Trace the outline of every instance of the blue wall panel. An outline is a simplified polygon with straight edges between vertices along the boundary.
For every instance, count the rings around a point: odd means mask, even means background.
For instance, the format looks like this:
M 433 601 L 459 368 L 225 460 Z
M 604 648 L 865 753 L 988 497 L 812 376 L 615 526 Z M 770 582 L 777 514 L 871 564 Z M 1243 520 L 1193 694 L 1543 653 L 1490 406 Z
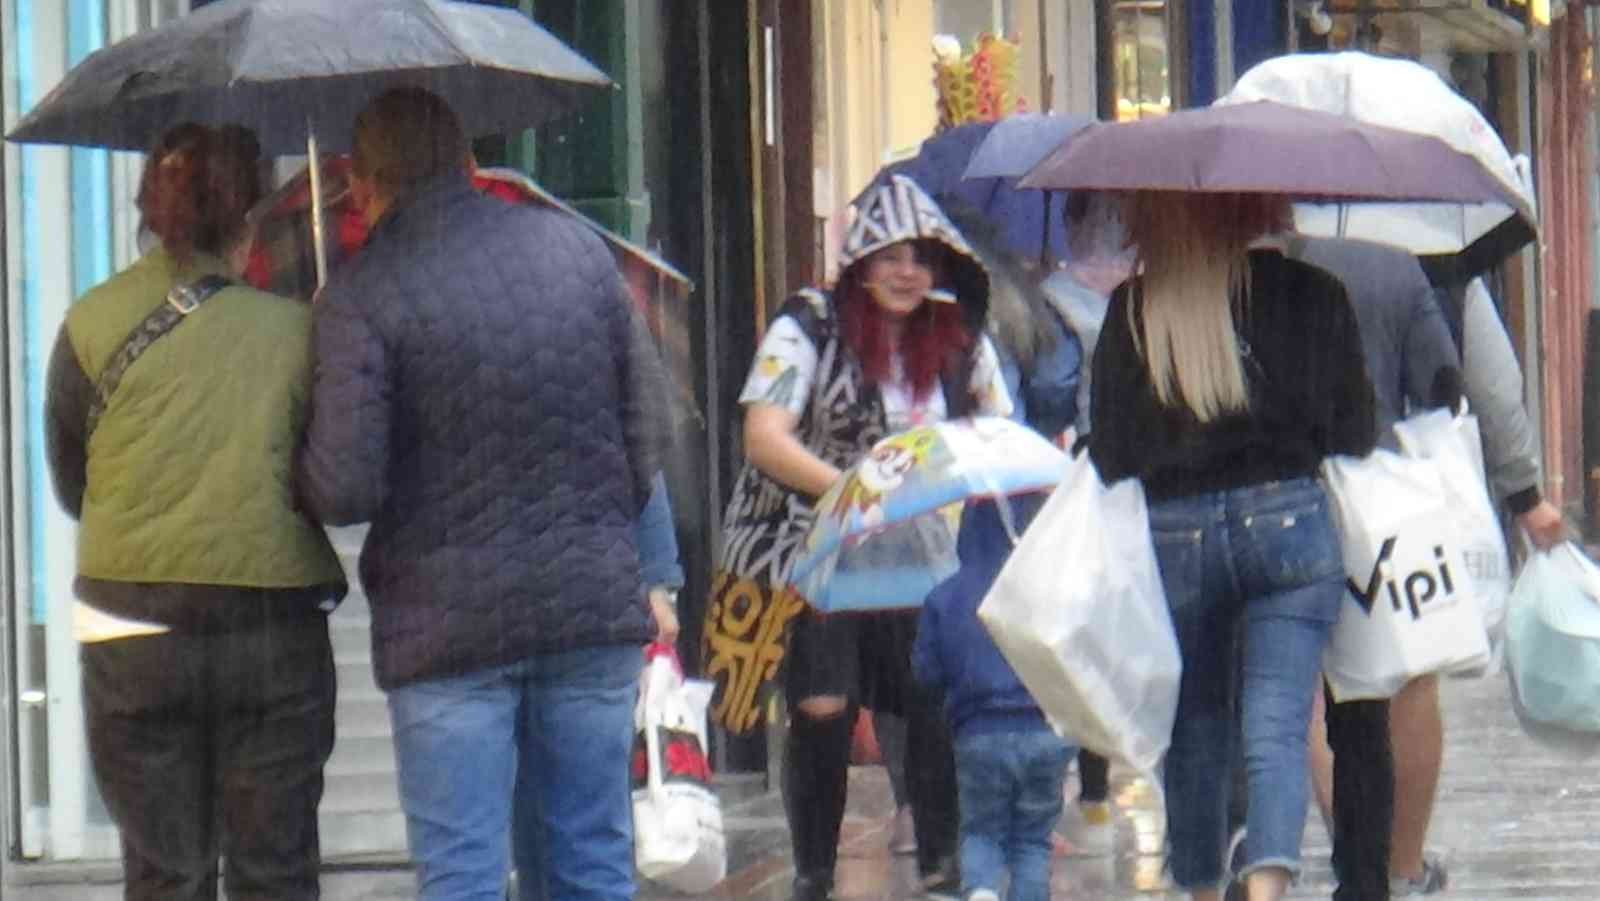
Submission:
M 1216 61 L 1215 16 L 1212 0 L 1194 0 L 1186 5 L 1188 30 L 1187 91 L 1183 104 L 1188 107 L 1208 106 L 1216 97 Z
M 1287 52 L 1287 28 L 1285 20 L 1286 10 L 1285 4 L 1276 0 L 1233 0 L 1234 73 L 1237 77 L 1258 63 Z

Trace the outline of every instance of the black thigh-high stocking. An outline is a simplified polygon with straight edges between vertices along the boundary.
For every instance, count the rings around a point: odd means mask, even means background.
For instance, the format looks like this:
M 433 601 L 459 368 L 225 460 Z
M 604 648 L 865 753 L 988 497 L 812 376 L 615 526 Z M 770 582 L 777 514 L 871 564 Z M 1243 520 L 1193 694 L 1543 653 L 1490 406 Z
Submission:
M 784 758 L 783 790 L 797 876 L 817 882 L 831 884 L 836 863 L 839 837 L 846 804 L 851 736 L 857 708 L 852 704 L 839 714 L 815 719 L 796 709 L 792 715 Z

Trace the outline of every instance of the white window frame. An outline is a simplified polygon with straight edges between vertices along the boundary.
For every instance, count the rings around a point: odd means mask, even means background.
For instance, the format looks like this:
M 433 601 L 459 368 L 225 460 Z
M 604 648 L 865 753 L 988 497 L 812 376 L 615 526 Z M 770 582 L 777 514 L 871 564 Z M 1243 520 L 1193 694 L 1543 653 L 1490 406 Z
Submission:
M 13 810 L 4 811 L 5 854 L 56 861 L 116 860 L 121 850 L 115 827 L 89 814 L 99 803 L 89 765 L 82 710 L 78 647 L 72 636 L 69 600 L 75 567 L 75 523 L 53 507 L 44 517 L 44 535 L 32 535 L 29 513 L 30 443 L 43 437 L 29 434 L 25 362 L 49 354 L 54 333 L 72 297 L 72 240 L 42 241 L 23 258 L 20 196 L 16 189 L 22 150 L 7 143 L 5 153 L 7 373 L 11 436 L 28 436 L 10 444 L 10 485 L 23 486 L 6 499 L 14 593 L 8 608 L 0 611 L 9 621 L 16 681 L 0 706 L 0 733 L 17 752 L 15 764 L 0 776 L 21 815 L 18 833 L 12 836 Z M 71 151 L 58 147 L 29 148 L 41 234 L 72 236 Z M 137 215 L 132 202 L 139 174 L 140 154 L 112 153 L 109 206 L 113 269 L 121 269 L 137 256 Z M 44 93 L 67 69 L 67 4 L 48 0 L 31 7 L 37 32 L 32 50 L 38 93 Z M 190 0 L 101 0 L 108 43 L 188 12 Z M 40 667 L 39 649 L 32 637 L 32 545 L 38 537 L 46 541 L 44 559 L 52 596 L 42 644 L 44 685 L 29 676 Z M 30 347 L 20 298 L 25 265 L 36 292 L 37 335 Z M 9 130 L 20 113 L 12 105 L 16 85 L 7 78 L 4 126 Z M 0 0 L 0 25 L 8 35 L 16 34 L 12 2 Z M 10 76 L 14 49 L 7 45 L 4 72 Z M 36 751 L 41 728 L 48 736 L 43 756 Z M 47 792 L 36 790 L 42 773 Z

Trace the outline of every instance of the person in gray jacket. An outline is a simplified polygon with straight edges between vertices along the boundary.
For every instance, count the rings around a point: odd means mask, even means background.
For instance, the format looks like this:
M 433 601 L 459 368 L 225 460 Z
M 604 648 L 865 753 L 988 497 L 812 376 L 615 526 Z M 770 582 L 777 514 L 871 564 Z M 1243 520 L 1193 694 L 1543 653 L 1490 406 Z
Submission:
M 1448 280 L 1439 278 L 1436 293 L 1447 321 L 1458 322 L 1465 396 L 1479 423 L 1487 478 L 1492 495 L 1513 516 L 1536 548 L 1550 548 L 1567 537 L 1561 512 L 1540 494 L 1539 445 L 1523 403 L 1524 379 L 1507 331 L 1481 278 L 1470 279 L 1463 291 L 1453 292 L 1444 287 Z M 1442 763 L 1443 727 L 1436 676 L 1414 680 L 1394 698 L 1391 707 L 1391 735 L 1395 753 L 1396 788 L 1391 866 L 1394 893 L 1432 894 L 1445 889 L 1449 879 L 1441 859 L 1424 851 Z
M 1524 378 L 1509 336 L 1482 278 L 1475 278 L 1467 285 L 1462 304 L 1462 350 L 1465 394 L 1480 424 L 1487 477 L 1492 494 L 1513 515 L 1536 547 L 1544 549 L 1559 543 L 1567 535 L 1560 511 L 1542 496 L 1539 487 L 1542 478 L 1538 442 L 1524 404 Z
M 1296 242 L 1299 258 L 1335 273 L 1346 283 L 1356 313 L 1376 394 L 1381 441 L 1392 446 L 1390 426 L 1410 409 L 1450 403 L 1454 378 L 1479 422 L 1490 491 L 1520 523 L 1536 547 L 1549 547 L 1566 534 L 1560 512 L 1541 496 L 1537 442 L 1523 404 L 1523 377 L 1506 331 L 1480 278 L 1471 281 L 1455 310 L 1441 306 L 1439 295 L 1413 257 L 1377 245 L 1325 239 Z M 1313 736 L 1314 770 L 1320 803 L 1336 823 L 1393 822 L 1392 836 L 1386 836 L 1388 867 L 1379 867 L 1376 829 L 1345 838 L 1365 849 L 1354 861 L 1340 854 L 1341 842 L 1334 842 L 1343 884 L 1348 875 L 1371 898 L 1391 872 L 1393 893 L 1430 894 L 1444 889 L 1448 879 L 1443 863 L 1423 850 L 1442 765 L 1443 726 L 1435 676 L 1414 680 L 1388 703 L 1389 735 L 1381 752 L 1376 731 L 1358 721 L 1340 725 L 1342 704 L 1328 710 L 1329 738 L 1337 755 L 1355 741 L 1366 759 L 1360 769 L 1333 764 L 1332 780 L 1325 746 Z M 1387 758 L 1393 789 L 1384 792 L 1379 772 Z M 1359 796 L 1347 804 L 1339 799 L 1354 792 Z M 1348 788 L 1345 779 L 1359 780 L 1360 787 Z M 1459 377 L 1451 374 L 1459 352 Z M 1350 730 L 1368 733 L 1359 739 Z
M 1333 273 L 1345 284 L 1358 324 L 1368 373 L 1373 384 L 1380 444 L 1393 448 L 1397 444 L 1391 426 L 1411 409 L 1457 405 L 1462 381 L 1459 356 L 1447 322 L 1424 272 L 1413 256 L 1378 244 L 1338 239 L 1292 239 L 1289 255 Z M 1339 884 L 1335 899 L 1382 899 L 1388 896 L 1392 855 L 1390 830 L 1398 793 L 1409 788 L 1410 773 L 1397 774 L 1397 760 L 1390 743 L 1391 701 L 1374 700 L 1335 703 L 1326 698 L 1326 744 L 1313 720 L 1312 769 L 1317 801 L 1332 822 L 1336 873 Z M 1404 703 L 1405 690 L 1393 703 Z

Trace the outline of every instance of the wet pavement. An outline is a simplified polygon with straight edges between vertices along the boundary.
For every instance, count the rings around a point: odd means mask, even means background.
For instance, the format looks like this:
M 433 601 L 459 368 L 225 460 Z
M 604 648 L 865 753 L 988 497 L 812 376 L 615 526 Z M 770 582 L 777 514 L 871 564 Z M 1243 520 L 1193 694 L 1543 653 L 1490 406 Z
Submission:
M 1448 682 L 1443 688 L 1447 723 L 1446 763 L 1429 845 L 1444 855 L 1451 874 L 1447 899 L 1600 899 L 1600 760 L 1576 760 L 1536 746 L 1521 732 L 1510 711 L 1504 679 Z M 1162 818 L 1150 785 L 1113 770 L 1113 841 L 1109 853 L 1088 853 L 1089 841 L 1075 817 L 1061 828 L 1070 847 L 1055 862 L 1052 886 L 1055 899 L 1176 899 L 1184 896 L 1167 888 L 1162 877 Z M 887 853 L 893 806 L 882 768 L 854 770 L 836 891 L 840 899 L 914 899 L 915 860 Z M 710 898 L 787 899 L 791 872 L 781 800 L 774 794 L 730 785 L 724 811 L 730 838 L 729 878 Z M 379 869 L 359 872 L 334 872 L 325 877 L 323 897 L 332 901 L 375 901 L 415 897 L 409 872 Z M 1328 898 L 1331 892 L 1328 840 L 1316 814 L 1309 815 L 1304 848 L 1306 876 L 1290 895 L 1294 899 Z M 101 901 L 121 897 L 116 884 L 79 884 L 5 885 L 6 901 Z M 647 887 L 639 898 L 654 901 L 683 897 Z

